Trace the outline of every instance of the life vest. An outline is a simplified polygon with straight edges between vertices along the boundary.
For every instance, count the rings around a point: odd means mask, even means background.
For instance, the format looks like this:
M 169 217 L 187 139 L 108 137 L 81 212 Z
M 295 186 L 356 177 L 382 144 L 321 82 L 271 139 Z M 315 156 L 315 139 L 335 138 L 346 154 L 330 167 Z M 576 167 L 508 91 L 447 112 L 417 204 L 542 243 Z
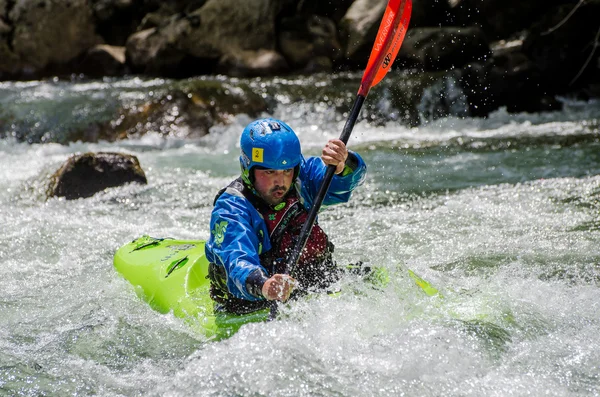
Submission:
M 267 227 L 272 249 L 260 255 L 261 264 L 269 272 L 269 276 L 284 272 L 289 255 L 295 246 L 301 229 L 308 216 L 308 212 L 301 202 L 298 185 L 294 186 L 286 196 L 282 205 L 270 206 L 260 198 L 238 178 L 216 195 L 215 202 L 226 190 L 233 189 L 235 193 L 243 195 L 261 215 Z M 332 259 L 333 247 L 325 233 L 319 225 L 315 223 L 307 240 L 306 245 L 291 275 L 298 281 L 300 288 L 295 291 L 296 296 L 307 290 L 316 289 L 324 289 L 337 279 L 338 275 L 337 269 Z M 260 309 L 258 302 L 250 302 L 235 298 L 228 294 L 226 287 L 225 273 L 221 266 L 211 264 L 209 274 L 211 281 L 211 295 L 215 301 L 225 305 L 228 311 L 241 313 Z
M 280 208 L 265 205 L 258 208 L 266 224 L 272 246 L 270 251 L 261 256 L 261 262 L 272 274 L 285 272 L 285 263 L 296 245 L 300 232 L 308 216 L 308 213 L 298 198 L 296 192 L 292 191 L 282 203 L 284 207 Z M 315 224 L 312 229 L 308 239 L 296 266 L 300 274 L 303 267 L 312 263 L 320 263 L 327 259 L 331 254 L 330 244 L 327 236 L 319 225 Z

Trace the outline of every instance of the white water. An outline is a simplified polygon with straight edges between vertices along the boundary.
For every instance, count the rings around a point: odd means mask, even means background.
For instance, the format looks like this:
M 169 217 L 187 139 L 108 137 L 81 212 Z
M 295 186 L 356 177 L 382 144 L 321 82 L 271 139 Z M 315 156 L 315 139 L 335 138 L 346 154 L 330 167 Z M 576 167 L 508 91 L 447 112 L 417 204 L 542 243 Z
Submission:
M 207 342 L 174 317 L 153 312 L 112 268 L 112 254 L 121 245 L 142 234 L 205 240 L 213 195 L 238 173 L 236 141 L 248 117 L 239 116 L 231 126 L 213 130 L 212 135 L 197 141 L 166 140 L 150 135 L 140 140 L 97 144 L 24 144 L 5 139 L 0 146 L 0 395 L 15 396 L 190 396 L 505 396 L 509 395 L 600 396 L 600 112 L 598 103 L 569 103 L 565 111 L 553 114 L 509 115 L 500 110 L 488 119 L 443 119 L 412 130 L 391 123 L 381 128 L 358 123 L 350 143 L 368 161 L 370 176 L 349 204 L 330 209 L 319 218 L 335 244 L 339 264 L 363 260 L 389 268 L 392 283 L 381 291 L 352 278 L 341 282 L 351 292 L 336 298 L 323 297 L 293 304 L 280 321 L 245 326 L 228 341 Z M 79 200 L 43 199 L 46 178 L 72 154 L 87 151 L 121 151 L 138 156 L 150 184 L 110 189 L 91 198 Z M 341 123 L 331 120 L 317 126 L 313 120 L 327 120 L 296 106 L 278 110 L 278 114 L 296 128 L 307 154 L 316 154 L 327 138 L 339 135 Z M 399 263 L 415 271 L 441 291 L 442 297 L 427 297 L 399 269 Z

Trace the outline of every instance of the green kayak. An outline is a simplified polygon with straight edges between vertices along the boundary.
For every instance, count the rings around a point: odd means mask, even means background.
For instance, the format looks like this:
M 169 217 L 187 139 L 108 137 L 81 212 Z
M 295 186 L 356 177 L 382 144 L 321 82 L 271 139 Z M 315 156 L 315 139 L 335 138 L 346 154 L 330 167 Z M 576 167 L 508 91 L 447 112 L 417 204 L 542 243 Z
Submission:
M 214 313 L 212 301 L 209 295 L 208 264 L 204 252 L 205 242 L 200 240 L 180 240 L 143 236 L 119 248 L 114 255 L 114 268 L 134 286 L 136 293 L 154 309 L 162 313 L 172 312 L 175 316 L 181 318 L 193 328 L 210 338 L 226 338 L 235 333 L 243 324 L 267 320 L 269 313 L 267 309 L 244 315 Z
M 193 328 L 212 339 L 226 338 L 234 334 L 242 325 L 253 322 L 262 322 L 268 320 L 270 310 L 266 309 L 244 315 L 227 314 L 213 311 L 213 303 L 209 295 L 208 262 L 204 253 L 205 242 L 200 240 L 179 240 L 168 238 L 155 238 L 145 235 L 119 248 L 114 255 L 114 268 L 134 286 L 136 293 L 154 309 L 162 313 L 172 312 L 175 316 L 181 318 Z M 405 269 L 416 284 L 428 295 L 432 296 L 438 294 L 437 290 L 410 270 Z M 385 284 L 387 277 L 386 269 L 376 268 L 367 279 L 376 284 Z

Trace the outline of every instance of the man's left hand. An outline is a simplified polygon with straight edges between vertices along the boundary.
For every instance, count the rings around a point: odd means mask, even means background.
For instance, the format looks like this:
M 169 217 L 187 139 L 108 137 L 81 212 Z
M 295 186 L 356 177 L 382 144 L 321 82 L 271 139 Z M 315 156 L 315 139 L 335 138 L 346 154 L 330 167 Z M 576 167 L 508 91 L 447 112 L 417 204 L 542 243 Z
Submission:
M 337 139 L 330 139 L 322 150 L 322 154 L 321 158 L 326 165 L 334 165 L 336 168 L 335 174 L 339 174 L 343 171 L 345 166 L 345 162 L 348 156 L 348 151 L 345 144 L 341 140 Z

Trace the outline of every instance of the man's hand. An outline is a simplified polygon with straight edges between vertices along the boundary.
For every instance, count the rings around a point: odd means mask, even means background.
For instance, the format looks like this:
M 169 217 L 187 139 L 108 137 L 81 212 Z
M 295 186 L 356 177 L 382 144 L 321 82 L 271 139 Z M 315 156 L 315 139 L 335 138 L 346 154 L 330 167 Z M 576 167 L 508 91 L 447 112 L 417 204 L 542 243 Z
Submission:
M 264 297 L 268 300 L 276 300 L 284 302 L 288 300 L 292 291 L 296 284 L 296 280 L 290 276 L 285 274 L 275 274 L 265 282 L 262 288 L 262 293 Z
M 341 173 L 344 169 L 346 160 L 348 156 L 348 151 L 345 144 L 341 140 L 337 139 L 330 139 L 322 150 L 322 154 L 321 158 L 326 165 L 333 165 L 337 167 L 335 173 L 337 174 Z

